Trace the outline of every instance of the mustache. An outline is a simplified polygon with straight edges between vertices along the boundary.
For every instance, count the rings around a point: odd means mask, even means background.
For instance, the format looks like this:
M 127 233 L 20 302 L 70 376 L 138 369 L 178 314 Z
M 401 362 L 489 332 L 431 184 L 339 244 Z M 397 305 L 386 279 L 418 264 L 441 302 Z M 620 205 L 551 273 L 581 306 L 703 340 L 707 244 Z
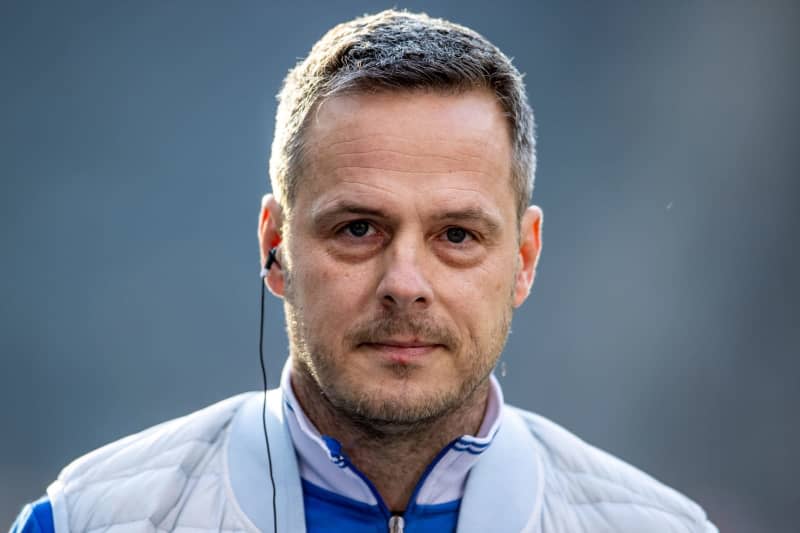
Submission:
M 345 335 L 345 341 L 348 345 L 355 346 L 368 343 L 377 343 L 396 336 L 416 338 L 427 343 L 440 344 L 451 350 L 458 349 L 460 343 L 457 335 L 450 329 L 429 316 L 413 315 L 397 315 L 393 314 L 375 317 L 356 326 Z

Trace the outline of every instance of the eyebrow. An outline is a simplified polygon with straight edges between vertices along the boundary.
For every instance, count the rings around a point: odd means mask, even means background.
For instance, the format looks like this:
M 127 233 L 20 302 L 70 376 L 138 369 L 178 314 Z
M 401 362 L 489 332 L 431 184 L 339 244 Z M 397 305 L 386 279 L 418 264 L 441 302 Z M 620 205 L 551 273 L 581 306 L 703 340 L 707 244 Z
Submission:
M 331 205 L 311 213 L 312 225 L 316 227 L 324 227 L 343 215 L 356 215 L 380 219 L 392 219 L 384 210 L 368 207 L 361 204 L 344 201 L 337 201 Z M 498 219 L 480 207 L 475 206 L 438 213 L 431 217 L 434 221 L 441 223 L 446 222 L 469 222 L 481 224 L 488 233 L 495 233 L 499 231 L 501 225 Z
M 463 209 L 450 211 L 435 215 L 434 219 L 441 222 L 450 221 L 461 222 L 465 221 L 481 223 L 488 232 L 492 233 L 497 232 L 500 228 L 500 222 L 493 216 L 480 207 L 471 207 Z
M 358 215 L 384 219 L 389 217 L 384 211 L 359 204 L 343 201 L 345 202 L 335 202 L 331 205 L 319 210 L 313 210 L 311 214 L 312 225 L 317 227 L 324 226 L 343 215 Z

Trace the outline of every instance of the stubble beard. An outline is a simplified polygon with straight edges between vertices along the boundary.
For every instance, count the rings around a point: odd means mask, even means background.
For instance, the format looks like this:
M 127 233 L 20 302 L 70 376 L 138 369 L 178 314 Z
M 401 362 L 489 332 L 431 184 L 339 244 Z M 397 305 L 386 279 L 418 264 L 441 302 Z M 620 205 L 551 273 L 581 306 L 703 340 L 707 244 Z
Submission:
M 301 308 L 294 305 L 290 290 L 285 305 L 287 329 L 295 372 L 302 374 L 299 378 L 316 393 L 338 417 L 342 417 L 366 432 L 376 436 L 406 434 L 418 432 L 435 425 L 444 418 L 470 405 L 474 395 L 485 384 L 503 349 L 509 333 L 512 313 L 509 304 L 482 347 L 479 339 L 471 337 L 464 343 L 449 329 L 426 314 L 393 314 L 388 312 L 357 325 L 345 334 L 344 346 L 355 347 L 362 343 L 399 334 L 434 340 L 447 348 L 449 357 L 458 357 L 461 363 L 466 365 L 458 383 L 446 389 L 439 389 L 411 395 L 393 394 L 352 381 L 342 369 L 346 362 L 337 362 L 331 348 L 318 342 L 312 332 L 313 325 L 306 322 Z M 401 363 L 389 367 L 397 379 L 410 381 L 417 370 Z

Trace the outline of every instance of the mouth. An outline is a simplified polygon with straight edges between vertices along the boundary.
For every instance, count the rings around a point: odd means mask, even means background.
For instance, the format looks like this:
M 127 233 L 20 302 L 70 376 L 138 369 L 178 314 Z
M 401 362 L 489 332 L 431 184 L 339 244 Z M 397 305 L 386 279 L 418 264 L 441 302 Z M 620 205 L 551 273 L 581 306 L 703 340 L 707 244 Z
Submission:
M 423 359 L 438 348 L 443 348 L 443 345 L 438 343 L 415 339 L 381 339 L 373 342 L 367 342 L 360 345 L 379 353 L 391 362 L 395 364 L 407 365 L 422 362 Z

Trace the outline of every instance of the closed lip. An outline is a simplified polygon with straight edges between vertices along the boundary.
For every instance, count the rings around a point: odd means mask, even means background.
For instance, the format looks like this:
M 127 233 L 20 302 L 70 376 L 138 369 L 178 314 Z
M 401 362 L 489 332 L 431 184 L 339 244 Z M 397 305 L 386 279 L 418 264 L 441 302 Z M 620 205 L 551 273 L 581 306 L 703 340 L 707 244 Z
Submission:
M 415 340 L 381 339 L 381 340 L 365 343 L 361 345 L 374 353 L 379 353 L 394 364 L 406 365 L 419 363 L 432 354 L 443 345 L 429 341 Z
M 383 346 L 395 348 L 423 348 L 439 346 L 442 344 L 430 341 L 413 339 L 414 340 L 392 339 L 381 339 L 379 340 L 371 341 L 363 344 L 374 346 Z

